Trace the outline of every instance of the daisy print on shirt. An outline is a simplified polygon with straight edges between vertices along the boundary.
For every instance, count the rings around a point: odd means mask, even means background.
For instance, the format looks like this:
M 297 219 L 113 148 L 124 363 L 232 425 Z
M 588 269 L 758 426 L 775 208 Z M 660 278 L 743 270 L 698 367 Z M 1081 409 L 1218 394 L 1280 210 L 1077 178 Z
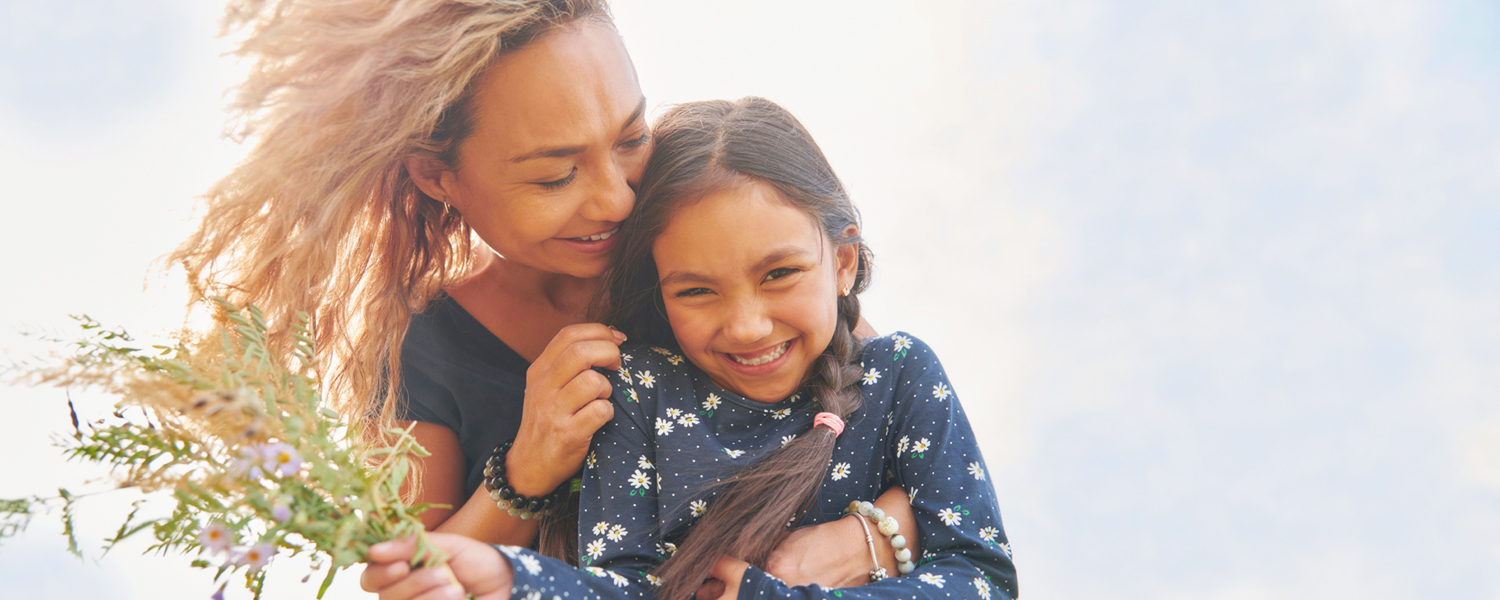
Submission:
M 515 584 L 523 593 L 539 589 L 544 597 L 654 600 L 656 586 L 647 576 L 668 557 L 714 501 L 713 485 L 809 430 L 818 408 L 801 396 L 772 403 L 755 402 L 717 387 L 687 362 L 673 366 L 668 355 L 635 346 L 632 371 L 653 374 L 653 388 L 638 387 L 634 400 L 620 389 L 614 394 L 615 416 L 596 436 L 591 449 L 597 465 L 585 472 L 580 500 L 580 531 L 580 559 L 605 574 L 565 570 L 560 562 L 541 558 L 545 570 L 539 577 L 518 569 Z M 863 404 L 847 421 L 812 507 L 797 526 L 837 520 L 850 501 L 874 498 L 893 481 L 908 490 L 921 531 L 901 533 L 919 537 L 924 551 L 914 573 L 888 579 L 889 596 L 869 597 L 857 589 L 792 588 L 757 569 L 747 570 L 741 589 L 742 598 L 772 599 L 793 596 L 810 600 L 894 599 L 939 600 L 1014 598 L 1017 591 L 1008 545 L 976 441 L 958 400 L 931 350 L 914 336 L 905 333 L 867 340 L 862 373 L 879 372 L 878 385 L 859 385 Z M 950 392 L 941 399 L 932 392 L 939 383 Z M 910 344 L 898 363 L 896 344 Z M 691 427 L 682 421 L 690 416 L 698 419 Z

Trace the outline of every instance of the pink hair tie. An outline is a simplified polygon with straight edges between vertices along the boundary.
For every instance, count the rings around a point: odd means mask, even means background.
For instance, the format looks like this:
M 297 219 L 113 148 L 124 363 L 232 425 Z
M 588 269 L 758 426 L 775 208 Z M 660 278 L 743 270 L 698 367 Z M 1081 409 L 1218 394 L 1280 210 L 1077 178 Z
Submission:
M 836 438 L 840 435 L 844 429 L 844 422 L 837 414 L 826 412 L 820 412 L 815 415 L 813 422 L 813 426 L 823 425 L 826 426 L 834 432 Z

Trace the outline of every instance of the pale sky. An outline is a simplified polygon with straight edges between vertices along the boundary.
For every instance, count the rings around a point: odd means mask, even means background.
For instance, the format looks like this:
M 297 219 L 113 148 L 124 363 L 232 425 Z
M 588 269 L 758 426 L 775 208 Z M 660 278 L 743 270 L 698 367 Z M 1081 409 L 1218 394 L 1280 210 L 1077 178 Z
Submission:
M 741 2 L 618 0 L 614 10 L 654 111 L 671 102 L 760 94 L 790 108 L 821 143 L 863 212 L 878 271 L 864 304 L 877 329 L 915 333 L 938 351 L 982 441 L 1027 599 L 1496 598 L 1500 595 L 1500 339 L 1500 7 L 1493 2 L 1323 1 L 1206 2 L 956 1 Z M 180 323 L 184 294 L 176 276 L 157 277 L 151 263 L 187 234 L 195 199 L 244 151 L 221 139 L 223 92 L 237 77 L 213 36 L 218 8 L 200 0 L 0 0 L 0 175 L 7 184 L 0 353 L 18 359 L 42 348 L 20 330 L 65 331 L 72 312 L 148 334 Z M 186 557 L 139 557 L 140 542 L 100 558 L 96 549 L 137 496 L 127 491 L 89 499 L 82 506 L 86 562 L 65 555 L 54 515 L 39 517 L 26 537 L 0 547 L 2 597 L 199 599 L 212 592 L 208 573 L 188 568 Z M 1 428 L 0 498 L 46 493 L 102 474 L 62 460 L 47 439 L 68 427 L 64 393 L 59 390 L 0 387 L 11 421 Z M 294 560 L 273 566 L 271 598 L 314 596 Z M 332 597 L 359 598 L 355 573 L 344 573 Z M 85 410 L 103 411 L 109 400 L 73 393 Z

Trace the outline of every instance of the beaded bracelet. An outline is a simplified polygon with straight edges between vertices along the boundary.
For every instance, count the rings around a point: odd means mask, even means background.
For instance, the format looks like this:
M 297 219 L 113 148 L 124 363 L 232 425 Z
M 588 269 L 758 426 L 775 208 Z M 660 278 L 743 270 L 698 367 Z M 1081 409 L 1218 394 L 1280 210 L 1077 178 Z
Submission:
M 544 516 L 560 505 L 573 486 L 564 485 L 543 496 L 528 497 L 518 493 L 509 484 L 506 477 L 506 456 L 514 443 L 513 439 L 498 446 L 486 464 L 484 471 L 484 486 L 491 500 L 496 502 L 498 507 L 512 516 L 525 520 L 535 517 Z
M 888 537 L 895 552 L 895 558 L 898 563 L 898 570 L 901 575 L 910 574 L 916 567 L 911 560 L 912 556 L 905 537 L 898 533 L 899 524 L 894 517 L 887 516 L 882 509 L 875 507 L 872 503 L 855 501 L 851 503 L 843 514 L 861 516 L 861 524 L 865 517 L 876 523 L 877 527 L 882 534 Z M 887 577 L 884 567 L 880 567 L 877 560 L 876 568 L 871 571 L 871 581 L 878 581 Z M 872 559 L 875 559 L 873 544 L 873 539 L 869 538 L 867 529 L 867 539 L 870 543 L 872 552 Z

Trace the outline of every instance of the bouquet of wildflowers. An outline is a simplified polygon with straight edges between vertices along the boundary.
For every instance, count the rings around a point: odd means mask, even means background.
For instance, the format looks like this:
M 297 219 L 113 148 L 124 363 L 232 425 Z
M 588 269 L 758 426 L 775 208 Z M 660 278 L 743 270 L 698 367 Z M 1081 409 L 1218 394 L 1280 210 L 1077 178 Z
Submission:
M 170 496 L 176 505 L 169 517 L 137 521 L 133 510 L 105 548 L 147 530 L 156 540 L 146 551 L 193 553 L 193 567 L 217 569 L 216 580 L 243 570 L 247 588 L 259 596 L 268 562 L 278 554 L 311 554 L 315 565 L 328 567 L 319 598 L 340 570 L 363 560 L 371 543 L 412 535 L 418 536 L 417 563 L 432 564 L 445 558 L 426 541 L 418 515 L 426 506 L 406 506 L 399 494 L 409 469 L 409 455 L 427 455 L 406 429 L 387 430 L 388 445 L 371 449 L 356 443 L 341 415 L 320 405 L 314 347 L 303 316 L 291 336 L 291 362 L 268 350 L 269 327 L 256 307 L 241 309 L 220 298 L 220 325 L 206 336 L 180 335 L 176 344 L 136 348 L 127 332 L 107 329 L 87 317 L 78 317 L 87 336 L 75 344 L 76 352 L 60 364 L 28 371 L 29 380 L 60 386 L 97 386 L 122 398 L 112 417 L 81 423 L 74 412 L 72 435 L 58 437 L 65 456 L 108 465 L 121 487 Z M 71 520 L 78 495 L 60 489 L 58 497 L 0 500 L 0 538 L 18 534 L 38 510 L 60 502 L 70 551 L 78 553 Z

